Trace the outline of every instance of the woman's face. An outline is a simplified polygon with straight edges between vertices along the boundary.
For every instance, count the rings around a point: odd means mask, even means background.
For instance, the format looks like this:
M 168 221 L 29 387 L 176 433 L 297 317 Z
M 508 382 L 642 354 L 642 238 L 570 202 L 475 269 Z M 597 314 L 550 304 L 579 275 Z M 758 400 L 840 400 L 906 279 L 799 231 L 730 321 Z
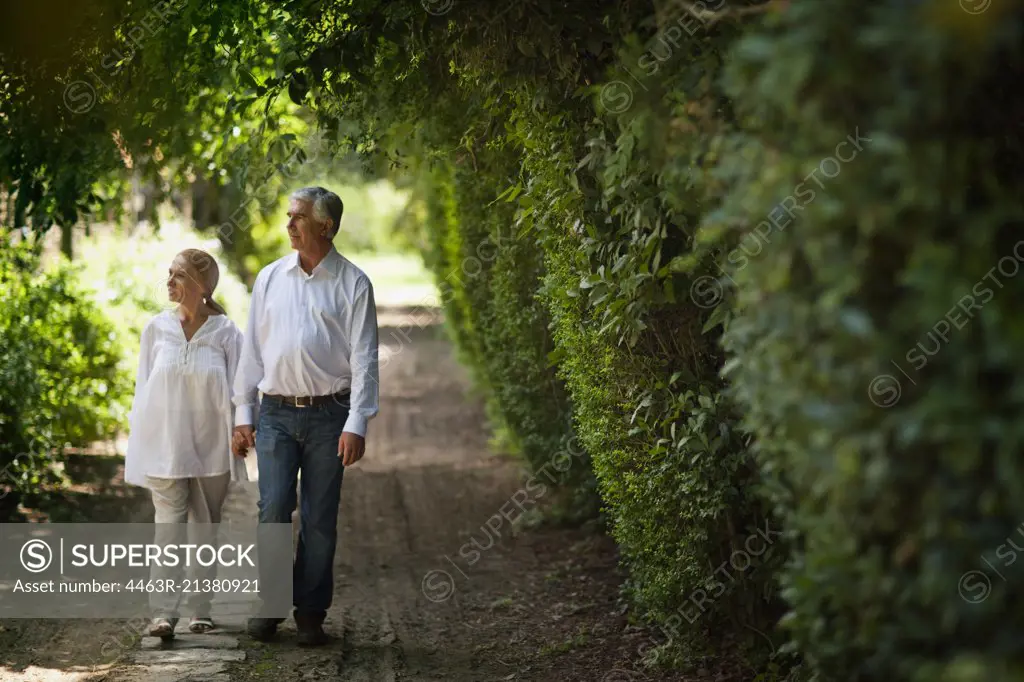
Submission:
M 169 300 L 176 303 L 189 299 L 194 300 L 202 298 L 203 289 L 196 274 L 184 257 L 179 255 L 172 262 L 168 270 L 167 290 Z

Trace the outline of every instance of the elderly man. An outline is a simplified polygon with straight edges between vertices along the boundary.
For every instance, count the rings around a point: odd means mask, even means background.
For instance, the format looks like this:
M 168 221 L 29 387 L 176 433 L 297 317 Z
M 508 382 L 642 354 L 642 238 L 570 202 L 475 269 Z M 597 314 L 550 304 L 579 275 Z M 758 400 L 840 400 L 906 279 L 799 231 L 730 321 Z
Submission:
M 333 597 L 333 563 L 336 546 L 338 510 L 344 469 L 363 457 L 368 422 L 378 413 L 378 331 L 373 289 L 367 276 L 333 247 L 344 208 L 339 196 L 318 186 L 299 190 L 290 197 L 287 230 L 294 253 L 273 262 L 258 273 L 253 290 L 247 330 L 234 383 L 233 403 L 237 406 L 233 446 L 240 455 L 253 445 L 256 449 L 259 474 L 259 522 L 288 524 L 296 507 L 296 485 L 301 470 L 300 536 L 293 569 L 293 604 L 299 645 L 320 645 L 327 641 L 322 624 Z M 264 642 L 274 635 L 281 618 L 251 618 L 246 629 L 253 638 Z M 255 433 L 252 416 L 258 391 L 263 393 Z

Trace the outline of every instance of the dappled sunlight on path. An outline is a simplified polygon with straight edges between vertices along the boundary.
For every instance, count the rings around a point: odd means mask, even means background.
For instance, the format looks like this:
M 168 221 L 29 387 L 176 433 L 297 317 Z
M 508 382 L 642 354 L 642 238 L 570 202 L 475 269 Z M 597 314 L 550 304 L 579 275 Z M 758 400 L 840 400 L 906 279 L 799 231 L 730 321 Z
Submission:
M 69 670 L 59 670 L 30 666 L 23 671 L 15 671 L 5 667 L 0 667 L 0 679 L 4 682 L 86 682 L 96 679 L 96 674 L 102 670 L 96 669 L 77 672 Z

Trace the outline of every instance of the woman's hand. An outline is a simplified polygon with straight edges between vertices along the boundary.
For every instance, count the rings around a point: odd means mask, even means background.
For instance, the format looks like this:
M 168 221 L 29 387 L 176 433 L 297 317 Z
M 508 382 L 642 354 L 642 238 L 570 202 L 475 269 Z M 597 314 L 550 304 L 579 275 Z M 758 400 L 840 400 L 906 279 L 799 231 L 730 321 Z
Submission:
M 242 425 L 234 427 L 231 446 L 233 453 L 237 456 L 244 458 L 247 454 L 248 449 L 255 446 L 255 439 L 253 425 Z

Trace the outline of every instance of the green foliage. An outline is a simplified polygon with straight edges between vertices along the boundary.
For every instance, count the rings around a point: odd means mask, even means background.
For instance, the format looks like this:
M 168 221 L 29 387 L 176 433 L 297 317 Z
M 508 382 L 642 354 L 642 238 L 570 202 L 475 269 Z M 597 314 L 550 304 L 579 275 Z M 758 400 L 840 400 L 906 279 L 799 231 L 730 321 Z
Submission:
M 317 146 L 299 141 L 308 128 L 286 93 L 299 55 L 279 47 L 277 37 L 295 17 L 293 3 L 271 5 L 240 0 L 211 3 L 188 0 L 82 3 L 54 0 L 0 9 L 0 118 L 0 194 L 7 206 L 0 213 L 0 224 L 10 228 L 29 228 L 41 234 L 58 225 L 62 233 L 62 250 L 71 258 L 80 220 L 101 211 L 118 217 L 133 183 L 145 183 L 160 201 L 177 191 L 198 189 L 206 205 L 196 218 L 198 230 L 221 237 L 226 260 L 245 280 L 256 263 L 265 262 L 264 230 L 257 217 L 274 209 L 289 180 Z
M 796 648 L 808 656 L 821 680 L 1012 680 L 1024 674 L 1018 597 L 1024 576 L 1013 562 L 1024 508 L 1024 468 L 1020 457 L 1024 326 L 1017 311 L 1024 285 L 1016 273 L 1023 255 L 1020 193 L 1024 153 L 1019 136 L 1006 137 L 1024 113 L 1018 82 L 1024 66 L 1021 16 L 994 2 L 987 13 L 970 15 L 953 3 L 862 3 L 829 0 L 794 4 L 772 24 L 738 43 L 727 82 L 747 127 L 722 175 L 730 185 L 721 213 L 707 220 L 709 240 L 742 245 L 723 261 L 734 287 L 735 308 L 725 341 L 732 358 L 729 374 L 772 486 L 773 499 L 795 542 L 781 582 L 792 612 L 785 618 Z M 799 208 L 787 225 L 753 233 L 789 196 Z M 823 44 L 828 44 L 828 59 L 816 59 Z
M 49 273 L 39 273 L 38 255 L 27 242 L 14 244 L 10 235 L 3 232 L 0 253 L 0 395 L 0 486 L 14 488 L 16 492 L 38 488 L 42 483 L 54 481 L 50 463 L 59 457 L 65 444 L 79 446 L 112 436 L 123 422 L 129 409 L 132 377 L 119 366 L 121 353 L 112 322 L 87 298 L 70 269 L 61 268 Z M 5 502 L 5 516 L 9 516 L 15 495 Z
M 572 464 L 566 467 L 558 457 L 571 449 L 568 443 L 571 436 L 566 395 L 547 359 L 554 348 L 549 337 L 547 314 L 535 296 L 542 272 L 541 251 L 529 240 L 516 240 L 513 231 L 513 205 L 495 198 L 494 188 L 500 176 L 491 175 L 491 182 L 480 180 L 510 158 L 499 151 L 489 149 L 455 164 L 440 162 L 428 175 L 424 189 L 428 205 L 428 229 L 433 245 L 427 259 L 435 275 L 451 333 L 463 361 L 472 371 L 478 388 L 486 398 L 489 416 L 496 429 L 507 437 L 504 445 L 521 454 L 535 472 L 543 471 L 547 482 L 569 487 L 571 499 L 563 499 L 563 511 L 572 514 L 594 513 L 593 477 L 585 456 L 569 460 Z
M 1021 673 L 1015 575 L 1011 573 L 983 600 L 958 599 L 957 588 L 977 597 L 979 583 L 957 585 L 987 552 L 999 553 L 1021 520 L 1019 351 L 1024 334 L 1012 310 L 1021 288 L 1013 277 L 976 289 L 1014 250 L 1021 222 L 1019 121 L 1022 17 L 1012 2 L 861 2 L 846 0 L 671 2 L 457 2 L 441 17 L 414 0 L 322 3 L 227 0 L 215 4 L 191 2 L 87 117 L 33 118 L 60 98 L 49 79 L 126 37 L 84 29 L 38 74 L 7 49 L 1 52 L 0 126 L 9 134 L 0 149 L 0 184 L 12 191 L 15 225 L 31 214 L 44 224 L 92 200 L 86 188 L 117 165 L 108 136 L 120 130 L 127 150 L 143 158 L 154 138 L 176 177 L 206 168 L 241 195 L 260 185 L 279 193 L 284 171 L 308 120 L 315 120 L 333 159 L 355 153 L 360 169 L 414 188 L 425 226 L 423 241 L 460 354 L 471 369 L 496 426 L 537 470 L 575 430 L 594 472 L 572 469 L 559 481 L 584 499 L 596 484 L 630 572 L 629 589 L 638 606 L 673 639 L 667 656 L 713 646 L 731 649 L 777 621 L 776 582 L 784 588 L 791 647 L 822 680 L 1010 680 Z M 747 542 L 783 526 L 788 533 L 757 554 Z M 925 361 L 906 382 L 890 366 Z M 182 63 L 165 82 L 158 77 L 171 56 Z M 114 2 L 111 16 L 120 21 L 130 6 Z
M 643 139 L 626 130 L 616 142 L 606 142 L 618 125 L 613 119 L 575 130 L 591 153 L 579 161 L 571 152 L 578 149 L 563 114 L 547 122 L 529 113 L 516 129 L 528 134 L 543 153 L 531 154 L 527 162 L 532 183 L 523 194 L 532 207 L 520 217 L 543 240 L 549 274 L 541 295 L 553 314 L 560 373 L 570 388 L 579 435 L 590 452 L 616 539 L 630 570 L 629 589 L 635 600 L 672 640 L 672 655 L 709 648 L 708 632 L 731 632 L 730 639 L 745 637 L 741 624 L 771 621 L 762 598 L 765 583 L 771 581 L 770 560 L 779 550 L 759 548 L 752 565 L 744 563 L 743 542 L 765 525 L 763 512 L 750 487 L 757 474 L 736 426 L 737 416 L 722 394 L 717 371 L 723 361 L 713 338 L 701 335 L 705 316 L 687 297 L 674 295 L 689 284 L 665 264 L 686 251 L 685 217 L 658 201 L 657 192 L 665 177 L 651 177 Z M 717 572 L 737 552 L 743 571 Z M 565 167 L 580 168 L 576 180 L 565 177 Z M 589 183 L 599 191 L 586 192 Z
M 481 389 L 486 390 L 486 376 L 482 374 L 485 360 L 478 339 L 474 333 L 469 298 L 471 291 L 481 291 L 482 267 L 470 278 L 465 271 L 465 264 L 472 253 L 473 243 L 466 247 L 466 236 L 459 230 L 458 213 L 460 206 L 455 183 L 455 169 L 440 163 L 437 169 L 428 176 L 428 181 L 434 184 L 435 188 L 428 200 L 428 221 L 434 251 L 428 256 L 428 263 L 434 273 L 436 283 L 440 291 L 448 323 L 448 330 L 456 344 L 456 348 L 464 364 L 473 372 L 476 383 Z M 473 286 L 472 290 L 464 285 L 467 281 Z M 464 255 L 467 250 L 470 256 Z

